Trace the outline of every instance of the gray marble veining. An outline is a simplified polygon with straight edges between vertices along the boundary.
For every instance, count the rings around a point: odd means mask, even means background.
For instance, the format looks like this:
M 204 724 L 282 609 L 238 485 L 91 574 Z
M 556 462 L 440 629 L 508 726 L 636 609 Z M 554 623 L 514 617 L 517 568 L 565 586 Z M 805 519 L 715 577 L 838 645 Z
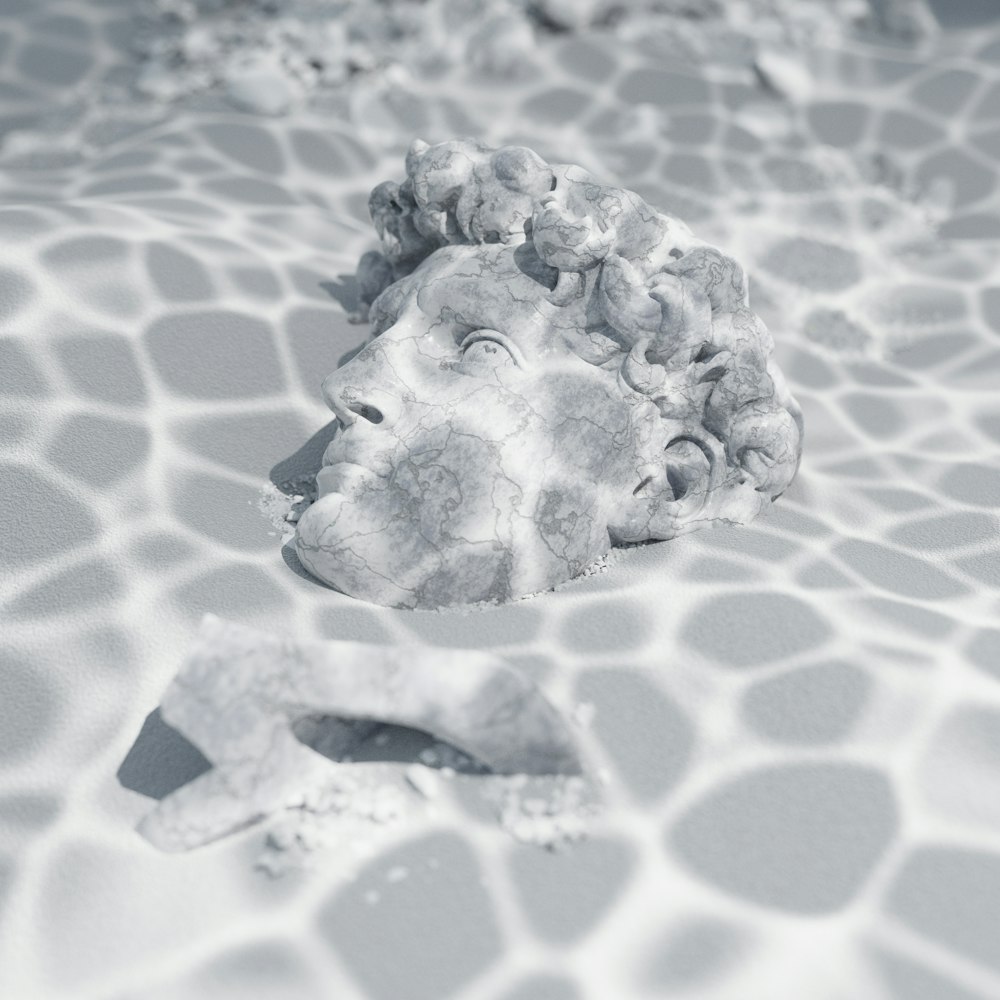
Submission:
M 772 338 L 749 306 L 747 279 L 736 261 L 694 237 L 684 222 L 657 211 L 632 192 L 602 184 L 579 166 L 547 163 L 526 147 L 490 148 L 462 139 L 431 146 L 416 140 L 407 157 L 405 182 L 380 184 L 371 194 L 370 211 L 384 248 L 361 258 L 357 281 L 372 324 L 372 338 L 362 351 L 323 382 L 323 394 L 339 421 L 317 479 L 319 497 L 298 522 L 296 549 L 308 571 L 346 593 L 381 605 L 433 608 L 477 602 L 503 602 L 550 588 L 580 573 L 616 544 L 666 539 L 714 522 L 748 522 L 788 486 L 799 464 L 802 415 L 772 357 Z

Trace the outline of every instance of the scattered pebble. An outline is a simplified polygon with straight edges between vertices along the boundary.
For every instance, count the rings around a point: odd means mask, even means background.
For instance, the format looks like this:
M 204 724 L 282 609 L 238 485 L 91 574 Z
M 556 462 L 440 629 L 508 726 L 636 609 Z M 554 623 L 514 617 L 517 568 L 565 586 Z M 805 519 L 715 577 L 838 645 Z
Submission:
M 385 877 L 387 882 L 391 884 L 397 883 L 406 879 L 409 875 L 409 870 L 403 866 L 394 866 L 387 871 Z

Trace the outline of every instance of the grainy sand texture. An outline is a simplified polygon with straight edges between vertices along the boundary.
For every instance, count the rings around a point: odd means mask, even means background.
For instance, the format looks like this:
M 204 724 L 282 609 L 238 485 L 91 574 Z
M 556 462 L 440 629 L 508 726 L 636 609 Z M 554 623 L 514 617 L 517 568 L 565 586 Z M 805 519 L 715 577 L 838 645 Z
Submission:
M 0 840 L 0 996 L 7 1000 L 662 1000 L 991 1000 L 1000 994 L 1000 22 L 989 0 L 609 2 L 248 3 L 9 0 L 0 9 Z M 399 175 L 406 148 L 415 137 L 523 144 L 634 190 L 741 260 L 806 424 L 803 466 L 788 493 L 750 527 L 722 527 L 614 553 L 603 570 L 513 605 L 440 613 L 389 610 L 346 598 L 300 573 L 287 542 L 329 414 L 319 382 L 362 342 L 353 272 L 360 253 L 377 245 L 365 208 L 373 184 Z M 287 817 L 186 854 L 161 854 L 135 831 L 154 804 L 206 766 L 155 712 L 205 613 L 295 637 L 493 651 L 527 674 L 582 730 L 603 780 L 599 812 L 545 789 L 506 788 L 493 802 L 428 744 L 409 747 L 417 768 L 397 797 L 360 782 L 339 817 Z M 572 837 L 535 836 L 546 817 L 570 816 Z

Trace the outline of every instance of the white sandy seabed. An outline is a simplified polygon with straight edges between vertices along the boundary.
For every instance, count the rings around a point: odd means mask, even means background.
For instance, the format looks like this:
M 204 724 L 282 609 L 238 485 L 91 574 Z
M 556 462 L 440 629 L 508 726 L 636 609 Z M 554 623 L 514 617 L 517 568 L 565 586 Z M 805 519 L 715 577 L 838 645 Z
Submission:
M 517 4 L 172 4 L 11 0 L 0 14 L 0 550 L 7 573 L 0 575 L 0 997 L 7 998 L 542 1000 L 695 997 L 711 1000 L 984 1000 L 1000 996 L 1000 534 L 1000 270 L 1000 33 L 984 4 L 801 3 Z M 436 614 L 376 609 L 316 586 L 283 557 L 285 484 L 309 466 L 309 438 L 328 423 L 318 383 L 361 340 L 352 275 L 357 255 L 374 244 L 364 204 L 374 182 L 396 176 L 413 136 L 523 144 L 631 187 L 743 261 L 807 424 L 805 455 L 797 482 L 759 522 L 617 553 L 604 571 L 513 606 Z M 134 831 L 152 805 L 205 766 L 153 713 L 205 612 L 294 636 L 498 651 L 574 718 L 601 777 L 599 810 L 574 789 L 491 784 L 427 741 L 402 746 L 395 782 L 357 785 L 191 854 L 161 855 Z M 386 755 L 387 734 L 374 731 L 354 749 L 357 757 Z

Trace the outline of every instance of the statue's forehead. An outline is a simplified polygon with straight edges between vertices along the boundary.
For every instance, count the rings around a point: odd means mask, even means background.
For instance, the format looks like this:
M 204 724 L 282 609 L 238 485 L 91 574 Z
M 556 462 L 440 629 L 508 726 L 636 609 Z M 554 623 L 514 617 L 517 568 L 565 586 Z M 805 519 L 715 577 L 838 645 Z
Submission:
M 492 325 L 506 319 L 517 322 L 541 316 L 551 318 L 558 309 L 549 300 L 556 274 L 539 261 L 529 244 L 508 245 L 489 244 L 485 245 L 448 247 L 435 252 L 414 271 L 411 298 L 426 314 L 436 317 L 446 310 L 475 324 Z
M 442 278 L 474 279 L 484 284 L 489 283 L 504 285 L 514 282 L 524 281 L 538 286 L 539 292 L 544 293 L 546 286 L 529 272 L 545 265 L 535 255 L 530 243 L 520 242 L 511 244 L 463 244 L 444 247 L 431 254 L 413 273 L 418 279 L 418 285 L 440 282 Z

